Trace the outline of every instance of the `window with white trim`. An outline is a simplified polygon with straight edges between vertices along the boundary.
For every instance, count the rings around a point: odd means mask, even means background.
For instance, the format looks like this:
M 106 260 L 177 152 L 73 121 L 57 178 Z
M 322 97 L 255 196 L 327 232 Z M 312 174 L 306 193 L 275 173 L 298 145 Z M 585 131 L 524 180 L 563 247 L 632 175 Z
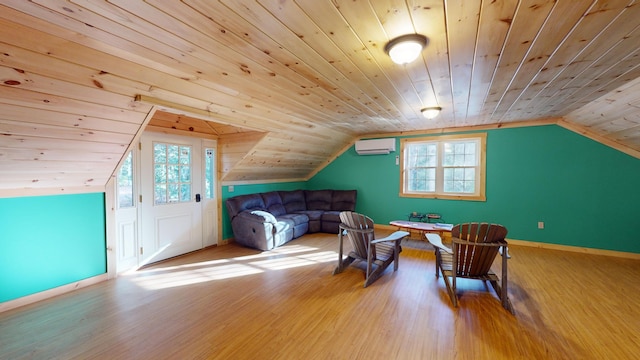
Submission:
M 452 135 L 417 138 L 407 138 L 401 140 L 401 196 L 412 197 L 441 198 L 485 201 L 485 155 L 486 133 L 478 134 Z

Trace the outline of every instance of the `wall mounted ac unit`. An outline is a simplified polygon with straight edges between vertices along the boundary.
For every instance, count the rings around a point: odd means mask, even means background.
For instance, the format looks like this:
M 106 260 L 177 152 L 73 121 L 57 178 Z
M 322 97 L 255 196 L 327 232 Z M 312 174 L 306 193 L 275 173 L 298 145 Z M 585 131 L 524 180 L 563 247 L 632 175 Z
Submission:
M 395 152 L 396 142 L 396 138 L 384 138 L 382 139 L 360 140 L 355 143 L 355 148 L 356 152 L 360 155 L 389 154 L 391 152 Z

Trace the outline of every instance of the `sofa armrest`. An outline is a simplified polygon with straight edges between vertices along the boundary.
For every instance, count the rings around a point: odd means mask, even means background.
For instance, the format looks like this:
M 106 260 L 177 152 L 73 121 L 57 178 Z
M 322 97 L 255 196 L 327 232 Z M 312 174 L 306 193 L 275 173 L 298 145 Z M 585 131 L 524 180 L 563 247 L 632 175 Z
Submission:
M 263 250 L 270 250 L 275 246 L 274 239 L 278 229 L 276 218 L 268 212 L 261 210 L 245 210 L 232 219 L 231 223 L 235 240 L 239 244 L 250 247 Z
M 238 214 L 239 218 L 249 221 L 254 221 L 263 223 L 267 223 L 276 224 L 277 222 L 275 216 L 270 213 L 266 211 L 260 210 L 247 210 L 249 211 L 244 211 Z
M 226 199 L 226 205 L 230 219 L 232 219 L 241 213 L 248 210 L 257 209 L 267 209 L 262 198 L 259 194 L 248 194 L 246 195 L 240 195 L 230 198 Z

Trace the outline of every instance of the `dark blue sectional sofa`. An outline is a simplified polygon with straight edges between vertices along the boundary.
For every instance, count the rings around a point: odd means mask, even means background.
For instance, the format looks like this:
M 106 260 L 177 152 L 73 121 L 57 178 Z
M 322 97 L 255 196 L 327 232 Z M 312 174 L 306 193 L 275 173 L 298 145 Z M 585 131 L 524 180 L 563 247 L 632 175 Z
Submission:
M 242 245 L 262 250 L 270 250 L 307 233 L 322 232 L 338 234 L 340 221 L 339 217 L 340 211 L 355 211 L 355 207 L 357 194 L 356 190 L 294 190 L 292 191 L 276 191 L 236 196 L 227 199 L 226 204 L 236 242 Z

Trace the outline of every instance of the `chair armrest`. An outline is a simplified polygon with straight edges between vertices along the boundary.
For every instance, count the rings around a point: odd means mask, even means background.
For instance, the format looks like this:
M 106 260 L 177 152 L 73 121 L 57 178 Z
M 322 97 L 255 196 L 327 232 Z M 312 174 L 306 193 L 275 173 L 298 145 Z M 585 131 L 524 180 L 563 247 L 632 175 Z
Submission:
M 398 241 L 403 239 L 410 234 L 408 233 L 410 232 L 402 231 L 397 231 L 384 238 L 372 240 L 371 243 L 389 242 L 394 241 Z
M 425 236 L 426 236 L 428 241 L 434 246 L 446 252 L 446 253 L 453 254 L 453 251 L 442 243 L 441 237 L 437 234 L 430 233 L 426 233 Z

